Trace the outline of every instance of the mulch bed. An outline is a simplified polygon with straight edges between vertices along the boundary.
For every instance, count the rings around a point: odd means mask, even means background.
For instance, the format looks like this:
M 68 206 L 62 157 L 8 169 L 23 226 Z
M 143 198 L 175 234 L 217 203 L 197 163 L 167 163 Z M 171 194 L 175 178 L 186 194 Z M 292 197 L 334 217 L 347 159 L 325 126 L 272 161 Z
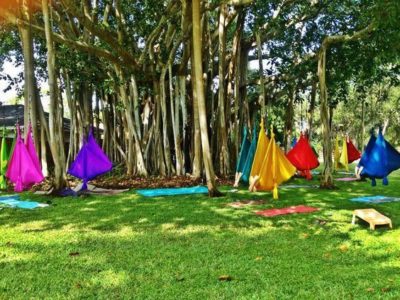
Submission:
M 99 188 L 113 189 L 152 188 L 186 187 L 202 185 L 206 184 L 205 179 L 195 179 L 189 176 L 158 177 L 149 177 L 145 178 L 141 177 L 117 176 L 104 176 L 89 182 Z M 51 182 L 47 179 L 40 184 L 36 185 L 32 188 L 32 191 L 45 191 L 51 189 Z M 217 181 L 218 185 L 233 185 L 233 180 L 228 178 L 226 179 L 222 179 L 218 178 Z M 74 187 L 81 181 L 74 178 L 69 178 L 68 181 L 69 186 Z

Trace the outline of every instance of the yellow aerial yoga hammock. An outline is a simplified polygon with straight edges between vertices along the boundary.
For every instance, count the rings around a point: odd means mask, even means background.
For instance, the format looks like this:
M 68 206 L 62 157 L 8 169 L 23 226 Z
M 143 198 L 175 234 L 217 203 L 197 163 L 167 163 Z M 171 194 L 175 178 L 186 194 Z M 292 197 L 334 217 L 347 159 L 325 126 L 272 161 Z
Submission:
M 286 157 L 283 151 L 276 145 L 275 140 L 275 135 L 271 126 L 271 137 L 258 177 L 259 175 L 258 181 L 254 185 L 253 190 L 264 190 L 273 191 L 273 198 L 278 200 L 278 185 L 287 180 L 291 178 L 295 173 L 296 169 L 290 162 Z
M 255 183 L 258 180 L 259 176 L 261 167 L 266 153 L 269 142 L 269 140 L 265 132 L 264 123 L 265 122 L 261 121 L 260 126 L 260 130 L 258 138 L 257 146 L 250 174 L 249 184 L 250 184 L 249 190 L 251 191 L 252 190 Z
M 347 146 L 346 137 L 343 137 L 343 142 L 341 155 L 339 161 L 340 165 L 348 171 L 349 171 L 348 162 L 348 155 Z
M 337 170 L 339 169 L 340 151 L 339 148 L 339 143 L 337 135 L 335 141 L 334 158 L 334 169 Z

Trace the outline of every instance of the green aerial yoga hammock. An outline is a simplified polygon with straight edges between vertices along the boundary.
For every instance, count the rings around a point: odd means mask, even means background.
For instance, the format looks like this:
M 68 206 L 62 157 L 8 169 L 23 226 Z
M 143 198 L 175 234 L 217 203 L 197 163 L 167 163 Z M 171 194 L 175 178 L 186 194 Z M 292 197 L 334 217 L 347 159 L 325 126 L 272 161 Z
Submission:
M 3 133 L 1 145 L 0 156 L 0 189 L 6 189 L 7 187 L 5 176 L 4 176 L 7 170 L 7 166 L 9 158 L 10 153 L 8 152 L 6 140 L 5 135 L 5 131 L 3 127 Z

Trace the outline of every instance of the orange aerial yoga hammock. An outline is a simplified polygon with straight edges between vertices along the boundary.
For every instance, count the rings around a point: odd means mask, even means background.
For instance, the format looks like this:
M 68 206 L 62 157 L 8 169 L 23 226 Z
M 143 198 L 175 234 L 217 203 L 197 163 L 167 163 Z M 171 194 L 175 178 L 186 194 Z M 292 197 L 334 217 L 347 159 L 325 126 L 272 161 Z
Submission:
M 290 162 L 286 157 L 283 151 L 276 145 L 275 140 L 275 135 L 271 126 L 271 138 L 262 164 L 259 172 L 258 179 L 251 187 L 253 191 L 265 190 L 269 191 L 273 190 L 273 198 L 278 200 L 278 185 L 287 180 L 291 178 L 295 173 L 296 169 Z

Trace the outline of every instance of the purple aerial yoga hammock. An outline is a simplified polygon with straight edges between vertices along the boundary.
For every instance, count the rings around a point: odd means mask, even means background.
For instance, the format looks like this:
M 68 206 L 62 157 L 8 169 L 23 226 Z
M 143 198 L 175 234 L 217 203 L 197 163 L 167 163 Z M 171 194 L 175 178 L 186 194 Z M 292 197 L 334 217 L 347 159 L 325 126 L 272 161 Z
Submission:
M 96 142 L 90 129 L 89 135 L 87 139 L 84 143 L 75 160 L 71 165 L 68 171 L 68 173 L 83 180 L 82 190 L 87 190 L 87 182 L 92 179 L 111 170 L 112 168 L 112 163 Z
M 44 179 L 40 166 L 32 139 L 32 137 L 29 138 L 30 134 L 30 129 L 28 132 L 27 140 L 28 148 L 24 143 L 21 137 L 20 128 L 17 123 L 17 137 L 15 146 L 9 164 L 6 174 L 6 176 L 9 180 L 15 184 L 14 189 L 17 192 L 21 192 L 25 189 L 29 189 L 33 185 L 40 182 Z M 38 165 L 33 161 L 36 157 Z

